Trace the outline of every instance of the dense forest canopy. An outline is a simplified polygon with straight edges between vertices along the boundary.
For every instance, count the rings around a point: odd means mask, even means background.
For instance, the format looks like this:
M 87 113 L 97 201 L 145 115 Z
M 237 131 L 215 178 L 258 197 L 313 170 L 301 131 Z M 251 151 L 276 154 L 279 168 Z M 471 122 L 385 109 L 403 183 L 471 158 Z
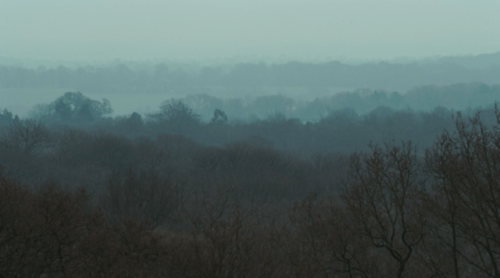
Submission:
M 492 75 L 499 69 L 463 58 L 462 65 L 432 64 L 394 64 L 382 63 L 366 65 L 288 63 L 279 65 L 241 64 L 228 68 L 172 69 L 162 64 L 151 70 L 127 67 L 32 69 L 8 66 L 0 67 L 0 90 L 76 88 L 33 106 L 27 115 L 18 116 L 15 111 L 1 107 L 0 120 L 0 276 L 139 277 L 498 277 L 500 273 L 499 209 L 500 112 L 496 104 L 500 97 L 500 86 Z M 114 103 L 103 96 L 97 99 L 94 92 L 107 91 L 123 99 L 161 92 L 149 112 L 131 110 L 124 114 L 113 114 Z M 412 87 L 408 90 L 366 89 L 371 86 L 396 87 L 402 85 Z M 355 85 L 365 89 L 348 89 L 334 93 L 332 87 Z M 302 93 L 314 95 L 309 99 L 297 97 Z
M 176 277 L 225 276 L 225 272 L 235 276 L 291 277 L 382 277 L 454 277 L 471 274 L 476 277 L 494 277 L 499 274 L 498 207 L 498 156 L 500 112 L 497 108 L 477 112 L 469 118 L 438 108 L 431 113 L 396 111 L 381 107 L 369 117 L 361 117 L 351 110 L 340 111 L 318 123 L 306 124 L 279 116 L 260 122 L 230 125 L 220 121 L 200 122 L 195 114 L 181 102 L 170 101 L 160 105 L 164 114 L 154 115 L 146 122 L 137 113 L 128 118 L 65 122 L 45 123 L 38 120 L 13 118 L 6 112 L 0 140 L 0 162 L 3 166 L 0 179 L 0 274 L 7 276 L 22 274 L 26 276 L 60 275 L 73 277 L 103 275 L 110 277 L 137 276 Z M 393 137 L 397 134 L 411 138 L 415 143 L 384 138 L 373 141 L 374 137 L 382 135 Z M 242 140 L 245 136 L 221 143 L 221 138 L 245 132 L 250 136 Z M 175 110 L 185 116 L 168 117 Z M 423 132 L 428 138 L 418 137 Z

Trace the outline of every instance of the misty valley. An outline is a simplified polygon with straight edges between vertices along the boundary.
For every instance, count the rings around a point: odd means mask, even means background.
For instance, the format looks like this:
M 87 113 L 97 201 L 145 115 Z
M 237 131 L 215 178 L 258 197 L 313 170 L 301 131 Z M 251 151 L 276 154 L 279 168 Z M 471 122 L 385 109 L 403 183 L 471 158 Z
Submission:
M 51 67 L 0 63 L 0 277 L 500 277 L 500 107 L 500 53 L 466 57 L 446 57 L 435 60 L 406 63 L 254 63 L 219 64 L 114 62 L 108 65 L 71 65 Z

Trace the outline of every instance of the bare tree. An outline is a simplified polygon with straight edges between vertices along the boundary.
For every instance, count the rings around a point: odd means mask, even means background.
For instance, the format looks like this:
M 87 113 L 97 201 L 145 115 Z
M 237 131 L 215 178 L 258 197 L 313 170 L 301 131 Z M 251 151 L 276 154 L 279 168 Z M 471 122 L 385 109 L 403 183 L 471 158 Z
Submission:
M 461 236 L 459 221 L 462 213 L 462 204 L 460 196 L 460 176 L 456 174 L 460 169 L 458 164 L 456 164 L 459 160 L 456 150 L 455 139 L 446 131 L 436 139 L 435 144 L 431 149 L 426 150 L 425 159 L 425 173 L 429 178 L 431 189 L 426 196 L 425 201 L 424 208 L 429 217 L 427 228 L 429 232 L 429 237 L 424 243 L 429 264 L 435 273 L 445 276 L 449 273 L 456 277 L 460 277 L 464 271 L 466 263 L 460 256 L 460 253 L 464 251 L 465 246 Z
M 492 128 L 483 123 L 479 113 L 465 121 L 459 113 L 455 119 L 456 132 L 452 134 L 444 133 L 436 143 L 432 151 L 427 152 L 426 161 L 427 171 L 433 178 L 435 182 L 434 192 L 436 217 L 431 226 L 435 230 L 434 234 L 444 245 L 453 257 L 454 273 L 457 278 L 466 265 L 474 267 L 480 273 L 489 277 L 500 277 L 500 132 L 500 112 L 495 105 L 494 115 L 497 121 Z
M 388 276 L 403 277 L 417 245 L 421 242 L 424 236 L 424 225 L 423 216 L 419 210 L 419 204 L 418 197 L 424 185 L 420 175 L 420 168 L 417 160 L 415 148 L 409 143 L 403 143 L 400 147 L 391 143 L 384 146 L 386 147 L 371 146 L 372 151 L 371 155 L 363 155 L 358 153 L 351 155 L 349 171 L 350 177 L 346 182 L 346 193 L 342 196 L 349 212 L 362 228 L 364 236 L 368 238 L 373 246 L 387 251 L 389 256 L 396 265 L 395 270 L 388 270 Z
M 301 277 L 307 275 L 314 277 L 375 277 L 381 275 L 378 266 L 382 260 L 373 251 L 368 240 L 363 235 L 362 228 L 350 216 L 341 205 L 335 204 L 333 200 L 319 200 L 315 197 L 310 197 L 294 205 L 290 216 L 291 226 L 288 239 L 284 241 L 283 248 L 289 259 L 289 264 L 293 266 L 295 276 Z
M 3 135 L 2 140 L 3 146 L 11 150 L 20 151 L 29 154 L 37 153 L 41 152 L 48 147 L 51 137 L 49 130 L 39 121 L 29 119 L 25 120 L 14 120 Z

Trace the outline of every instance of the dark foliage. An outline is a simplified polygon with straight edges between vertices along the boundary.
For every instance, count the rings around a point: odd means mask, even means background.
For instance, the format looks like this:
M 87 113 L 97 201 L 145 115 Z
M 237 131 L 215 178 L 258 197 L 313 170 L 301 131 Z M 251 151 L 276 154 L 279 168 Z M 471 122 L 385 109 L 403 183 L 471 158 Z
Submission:
M 99 117 L 82 125 L 69 119 L 64 126 L 58 119 L 45 122 L 29 119 L 17 119 L 5 111 L 8 124 L 2 126 L 0 157 L 3 170 L 0 176 L 0 277 L 500 277 L 500 185 L 500 112 L 498 108 L 480 111 L 470 117 L 439 107 L 427 112 L 416 112 L 410 109 L 396 110 L 382 106 L 364 115 L 351 109 L 331 110 L 319 121 L 306 123 L 278 112 L 265 120 L 229 123 L 223 110 L 215 110 L 213 121 L 204 124 L 191 108 L 178 99 L 162 103 L 160 112 L 146 121 L 138 114 L 115 119 Z M 79 113 L 61 106 L 58 113 Z

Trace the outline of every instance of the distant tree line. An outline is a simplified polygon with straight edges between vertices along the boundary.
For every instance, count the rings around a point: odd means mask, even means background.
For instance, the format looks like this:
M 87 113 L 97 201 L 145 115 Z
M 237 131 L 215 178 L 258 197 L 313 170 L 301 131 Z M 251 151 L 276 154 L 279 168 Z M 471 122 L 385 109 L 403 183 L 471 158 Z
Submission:
M 426 84 L 442 85 L 463 82 L 480 82 L 495 84 L 500 73 L 500 67 L 468 67 L 447 62 L 435 63 L 419 63 L 401 64 L 381 62 L 356 65 L 349 65 L 338 62 L 316 63 L 289 62 L 284 64 L 243 63 L 227 66 L 209 66 L 190 70 L 177 66 L 162 63 L 147 67 L 133 67 L 122 64 L 107 66 L 88 66 L 76 68 L 69 68 L 62 66 L 51 68 L 40 67 L 36 69 L 25 68 L 16 66 L 0 66 L 0 87 L 9 88 L 29 87 L 34 88 L 73 88 L 84 91 L 133 92 L 141 91 L 158 92 L 186 90 L 192 93 L 196 91 L 209 94 L 211 90 L 233 90 L 237 88 L 243 91 L 259 92 L 255 88 L 273 87 L 283 89 L 297 87 L 309 88 L 320 92 L 332 88 L 398 88 L 402 90 Z
M 160 104 L 157 111 L 149 114 L 142 115 L 135 112 L 129 115 L 110 117 L 112 110 L 110 102 L 105 99 L 99 101 L 91 99 L 78 92 L 69 92 L 50 103 L 36 105 L 30 113 L 30 120 L 48 127 L 61 128 L 65 126 L 105 131 L 128 138 L 146 137 L 151 138 L 165 133 L 181 135 L 203 144 L 218 146 L 244 141 L 254 144 L 308 153 L 325 150 L 332 151 L 345 151 L 366 150 L 367 142 L 381 143 L 387 140 L 411 140 L 418 143 L 423 147 L 428 147 L 442 130 L 453 128 L 452 116 L 456 111 L 440 106 L 421 111 L 402 106 L 405 98 L 416 101 L 420 98 L 447 100 L 459 98 L 467 100 L 487 96 L 494 100 L 499 92 L 497 87 L 474 83 L 442 87 L 428 88 L 436 94 L 415 90 L 403 96 L 396 93 L 388 94 L 384 92 L 356 92 L 340 94 L 306 103 L 299 103 L 290 98 L 282 96 L 268 96 L 257 98 L 251 102 L 243 103 L 241 99 L 225 100 L 206 95 L 200 95 L 169 99 Z M 0 124 L 8 129 L 27 121 L 18 119 L 7 109 L 0 116 Z M 483 109 L 489 123 L 493 122 L 492 110 Z M 468 108 L 464 113 L 471 117 L 477 109 Z M 252 117 L 253 112 L 267 117 Z M 351 106 L 358 106 L 358 110 L 367 110 L 359 113 Z M 246 113 L 248 117 L 241 117 Z
M 460 110 L 470 112 L 476 109 L 484 108 L 500 99 L 500 86 L 480 83 L 462 83 L 444 86 L 423 86 L 414 88 L 403 94 L 393 91 L 363 89 L 319 96 L 308 101 L 283 94 L 276 94 L 256 95 L 252 97 L 239 97 L 235 96 L 225 97 L 199 93 L 176 97 L 165 95 L 166 101 L 180 101 L 194 111 L 202 122 L 211 121 L 214 116 L 214 111 L 218 110 L 226 115 L 227 122 L 246 122 L 266 119 L 279 114 L 289 118 L 298 119 L 302 122 L 317 122 L 326 117 L 334 111 L 346 109 L 351 109 L 358 114 L 366 114 L 380 107 L 385 107 L 395 110 L 431 111 L 437 107 L 443 107 L 455 111 Z M 33 108 L 29 116 L 33 118 L 53 121 L 57 119 L 61 121 L 86 121 L 90 119 L 97 120 L 112 113 L 111 103 L 107 100 L 93 100 L 78 92 L 69 92 L 51 103 L 40 104 Z

